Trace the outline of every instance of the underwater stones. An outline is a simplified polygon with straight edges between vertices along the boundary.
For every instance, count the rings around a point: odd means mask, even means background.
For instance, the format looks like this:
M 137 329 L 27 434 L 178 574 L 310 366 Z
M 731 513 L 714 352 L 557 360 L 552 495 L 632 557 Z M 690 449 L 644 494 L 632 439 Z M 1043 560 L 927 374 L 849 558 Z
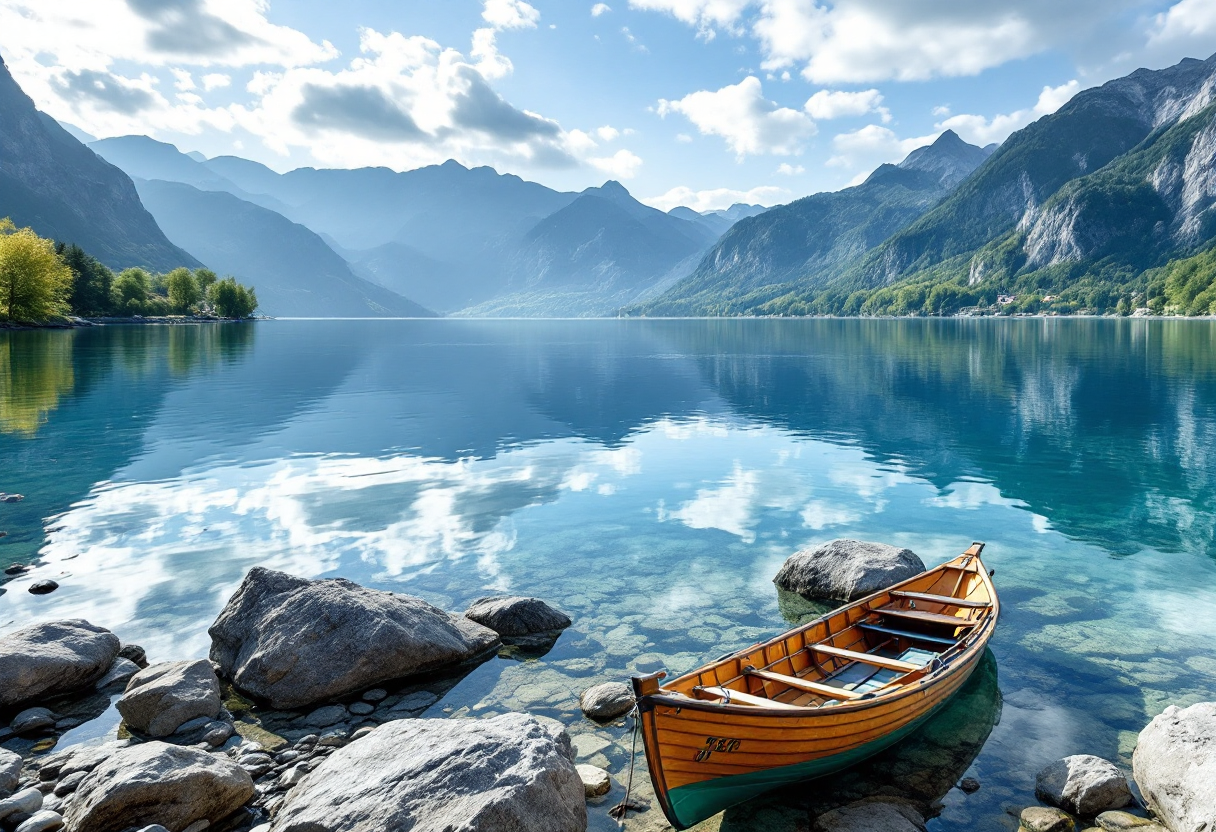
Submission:
M 1092 816 L 1107 810 L 1123 808 L 1131 801 L 1132 796 L 1125 777 L 1114 764 L 1093 755 L 1074 755 L 1054 762 L 1040 771 L 1036 778 L 1036 797 L 1048 804 L 1082 816 Z
M 337 704 L 320 707 L 313 711 L 302 720 L 302 724 L 312 727 L 324 728 L 344 721 L 348 715 L 346 707 Z
M 420 711 L 432 705 L 439 700 L 438 696 L 428 691 L 417 691 L 404 697 L 391 707 L 390 712 L 415 711 Z
M 626 714 L 633 708 L 635 701 L 632 691 L 626 684 L 618 682 L 608 682 L 588 688 L 580 697 L 580 707 L 585 715 L 597 721 L 604 722 Z
M 53 592 L 59 588 L 59 584 L 55 581 L 50 579 L 44 579 L 33 582 L 28 588 L 28 592 L 37 595 L 44 595 Z
M 1139 832 L 1165 832 L 1165 827 L 1147 818 L 1139 817 L 1123 811 L 1113 810 L 1099 814 L 1096 819 L 1097 826 L 1106 832 L 1131 832 L 1135 829 Z
M 223 756 L 155 741 L 120 749 L 99 765 L 81 782 L 69 805 L 67 820 L 70 829 L 92 832 L 120 832 L 133 826 L 160 824 L 171 829 L 184 829 L 200 820 L 217 821 L 237 810 L 255 794 L 251 777 L 240 766 Z
M 203 718 L 200 727 L 220 714 L 222 703 L 218 681 L 209 662 L 204 660 L 158 663 L 140 671 L 131 678 L 123 695 L 117 702 L 117 708 L 128 725 L 136 730 L 154 737 L 166 737 L 191 720 Z
M 1211 832 L 1216 829 L 1216 702 L 1202 702 L 1184 709 L 1173 706 L 1168 707 L 1142 730 L 1133 757 L 1134 777 L 1147 803 L 1165 825 L 1176 832 Z
M 375 706 L 367 702 L 359 701 L 351 704 L 347 707 L 350 713 L 357 716 L 365 716 L 374 712 Z
M 1026 832 L 1073 832 L 1075 824 L 1072 818 L 1065 812 L 1057 808 L 1035 806 L 1024 809 L 1019 816 L 1020 828 Z
M 65 620 L 44 623 L 21 629 L 0 637 L 0 708 L 7 708 L 40 696 L 52 696 L 87 687 L 103 676 L 113 661 L 119 649 L 119 640 L 113 633 L 82 620 Z
M 869 798 L 829 811 L 816 818 L 813 829 L 817 832 L 890 832 L 925 832 L 925 821 L 917 807 L 910 801 L 898 798 Z
M 401 678 L 465 661 L 498 645 L 498 634 L 462 616 L 453 616 L 417 598 L 366 588 L 341 578 L 312 581 L 255 566 L 208 631 L 212 637 L 211 657 L 239 690 L 268 700 L 274 708 L 296 708 L 353 694 L 390 679 Z
M 583 759 L 590 757 L 611 747 L 613 743 L 608 739 L 596 733 L 581 732 L 573 734 L 571 738 L 572 746 L 575 752 L 576 758 Z
M 386 699 L 388 695 L 387 691 L 381 688 L 374 688 L 364 692 L 361 698 L 364 701 L 371 703 L 378 703 Z
M 584 787 L 585 797 L 590 798 L 598 797 L 607 794 L 611 788 L 611 779 L 607 771 L 594 765 L 580 764 L 575 767 Z
M 884 544 L 838 538 L 814 549 L 800 551 L 788 558 L 774 578 L 774 582 L 779 588 L 811 599 L 856 600 L 914 576 L 925 570 L 925 565 L 917 555 L 910 550 Z
M 586 825 L 585 788 L 575 766 L 568 736 L 556 721 L 515 713 L 486 719 L 422 719 L 388 722 L 358 741 L 334 752 L 293 788 L 274 814 L 272 832 L 405 832 L 437 832 L 448 829 L 472 832 L 511 829 L 520 832 L 584 832 Z
M 572 623 L 570 618 L 540 599 L 520 596 L 495 596 L 482 598 L 473 602 L 464 614 L 467 618 L 496 632 L 501 636 L 518 637 L 550 632 L 564 629 Z

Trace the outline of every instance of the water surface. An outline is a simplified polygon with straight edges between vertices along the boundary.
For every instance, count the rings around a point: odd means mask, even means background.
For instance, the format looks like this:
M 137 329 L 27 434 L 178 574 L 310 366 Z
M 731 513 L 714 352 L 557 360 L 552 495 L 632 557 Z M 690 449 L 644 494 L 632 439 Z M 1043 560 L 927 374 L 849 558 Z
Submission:
M 625 779 L 630 747 L 625 724 L 600 728 L 580 718 L 577 694 L 590 684 L 664 666 L 674 673 L 786 629 L 800 612 L 780 601 L 770 580 L 789 553 L 837 536 L 908 545 L 932 566 L 984 539 L 1005 610 L 987 663 L 957 703 L 916 737 L 859 772 L 727 812 L 721 828 L 796 828 L 808 810 L 881 789 L 937 802 L 933 830 L 997 830 L 1017 827 L 1009 811 L 1033 803 L 1034 772 L 1067 753 L 1098 753 L 1128 767 L 1137 732 L 1168 704 L 1211 700 L 1216 679 L 1216 458 L 1216 330 L 1209 321 L 1071 320 L 999 321 L 280 321 L 238 326 L 128 327 L 0 334 L 0 490 L 27 495 L 22 503 L 0 505 L 0 565 L 38 558 L 38 569 L 0 588 L 0 632 L 47 618 L 84 617 L 146 647 L 153 661 L 206 655 L 208 626 L 249 567 L 259 564 L 310 577 L 336 576 L 421 597 L 454 611 L 486 593 L 509 592 L 546 598 L 573 616 L 574 626 L 540 660 L 493 659 L 463 678 L 427 715 L 478 715 L 524 709 L 566 722 L 582 757 Z M 65 742 L 113 733 L 113 713 L 73 732 Z M 30 580 L 59 580 L 62 589 L 41 598 L 25 592 Z M 966 773 L 984 785 L 970 797 L 950 786 Z M 611 829 L 606 802 L 591 808 L 593 829 Z

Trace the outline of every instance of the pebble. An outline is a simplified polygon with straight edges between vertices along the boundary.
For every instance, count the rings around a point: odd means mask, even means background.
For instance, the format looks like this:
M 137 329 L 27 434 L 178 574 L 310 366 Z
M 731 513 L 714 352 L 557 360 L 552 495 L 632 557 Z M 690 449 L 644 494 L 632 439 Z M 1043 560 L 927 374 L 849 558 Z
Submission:
M 82 771 L 77 771 L 62 778 L 57 784 L 54 789 L 54 794 L 61 797 L 73 793 L 77 788 L 81 781 L 87 776 L 88 772 Z
M 278 763 L 283 764 L 292 762 L 298 759 L 302 754 L 298 751 L 289 749 L 275 755 L 275 759 Z
M 268 754 L 260 753 L 259 754 L 245 755 L 238 760 L 238 764 L 255 779 L 270 771 L 274 766 L 274 761 Z
M 31 815 L 41 809 L 43 802 L 43 794 L 38 788 L 26 788 L 0 801 L 0 819 L 19 813 Z
M 19 825 L 14 832 L 47 832 L 61 828 L 64 824 L 62 816 L 55 812 L 45 810 L 36 812 L 28 819 Z
M 1098 826 L 1107 832 L 1127 832 L 1127 830 L 1139 830 L 1139 832 L 1165 832 L 1165 828 L 1158 823 L 1149 819 L 1133 815 L 1127 812 L 1116 810 L 1111 810 L 1099 814 L 1095 820 Z
M 353 741 L 360 739 L 374 731 L 376 726 L 370 725 L 366 725 L 359 728 L 351 735 L 350 740 Z
M 972 777 L 962 778 L 958 785 L 959 789 L 966 794 L 971 794 L 979 790 L 981 785 L 978 779 Z
M 19 735 L 54 727 L 56 720 L 55 715 L 48 709 L 40 707 L 25 709 L 16 715 L 9 726 L 13 732 Z
M 234 730 L 233 726 L 228 723 L 217 721 L 212 721 L 207 724 L 207 728 L 202 738 L 203 742 L 210 746 L 215 747 L 223 745 L 233 734 Z
M 5 568 L 4 574 L 12 576 L 13 575 L 20 575 L 30 571 L 30 567 L 19 563 L 15 563 Z
M 418 691 L 403 698 L 389 710 L 394 711 L 407 711 L 420 710 L 428 707 L 438 701 L 439 697 L 434 694 L 427 691 Z
M 35 582 L 29 586 L 28 590 L 31 594 L 40 595 L 48 594 L 59 588 L 59 584 L 52 580 L 48 579 L 44 579 Z
M 387 698 L 388 694 L 386 690 L 378 688 L 366 691 L 362 696 L 362 700 L 373 703 L 377 703 Z
M 303 746 L 314 746 L 318 741 L 320 737 L 316 734 L 309 734 L 296 741 L 294 747 L 299 748 Z
M 278 783 L 279 787 L 287 788 L 296 785 L 306 774 L 307 770 L 297 765 L 286 770 L 279 778 Z
M 589 798 L 601 796 L 608 793 L 611 787 L 611 780 L 607 771 L 598 767 L 586 764 L 578 764 L 576 768 L 585 789 L 585 796 Z
M 306 725 L 317 727 L 326 727 L 344 721 L 347 717 L 347 709 L 341 705 L 336 704 L 321 707 L 315 710 L 301 721 Z
M 340 730 L 329 731 L 322 734 L 317 743 L 318 746 L 325 747 L 337 747 L 344 746 L 347 742 L 347 734 L 345 730 Z
M 373 705 L 367 702 L 356 702 L 347 707 L 351 714 L 361 716 L 370 714 L 376 709 Z
M 0 502 L 5 503 L 14 503 L 22 501 L 24 499 L 24 495 L 13 493 L 12 494 L 0 492 Z
M 206 716 L 201 716 L 189 720 L 178 726 L 172 733 L 176 735 L 191 733 L 207 725 L 214 720 Z
M 66 731 L 72 728 L 74 728 L 84 723 L 84 720 L 76 718 L 70 717 L 57 720 L 54 725 L 55 731 Z
M 1020 815 L 1020 822 L 1021 828 L 1030 832 L 1073 832 L 1075 825 L 1071 817 L 1060 809 L 1034 806 L 1024 809 Z

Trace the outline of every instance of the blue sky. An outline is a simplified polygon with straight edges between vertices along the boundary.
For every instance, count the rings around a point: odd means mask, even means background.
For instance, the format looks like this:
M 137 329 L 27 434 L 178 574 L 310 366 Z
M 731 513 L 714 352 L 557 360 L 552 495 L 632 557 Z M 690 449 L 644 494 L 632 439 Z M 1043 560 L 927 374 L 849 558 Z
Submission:
M 743 201 L 771 204 L 853 183 L 884 161 L 895 161 L 949 127 L 977 145 L 993 142 L 1062 105 L 1076 92 L 1143 66 L 1155 68 L 1216 52 L 1216 0 L 611 0 L 445 0 L 439 3 L 374 0 L 0 0 L 0 55 L 40 108 L 99 137 L 141 133 L 211 156 L 234 153 L 277 168 L 387 166 L 402 170 L 455 158 L 468 165 L 487 164 L 560 189 L 575 190 L 616 178 L 650 204 L 712 209 Z

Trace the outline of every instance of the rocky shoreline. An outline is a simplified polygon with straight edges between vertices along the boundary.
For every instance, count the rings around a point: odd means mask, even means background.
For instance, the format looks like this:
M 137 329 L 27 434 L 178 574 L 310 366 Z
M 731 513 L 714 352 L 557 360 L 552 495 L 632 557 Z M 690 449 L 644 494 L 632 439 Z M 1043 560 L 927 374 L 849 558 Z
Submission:
M 124 325 L 193 325 L 211 323 L 246 323 L 259 320 L 270 320 L 262 316 L 246 319 L 228 318 L 206 315 L 182 316 L 85 317 L 69 316 L 55 320 L 37 324 L 19 323 L 0 321 L 0 331 L 10 331 L 87 328 L 97 326 Z
M 255 566 L 210 627 L 210 659 L 149 663 L 142 648 L 84 620 L 46 621 L 0 637 L 0 740 L 0 827 L 11 832 L 203 832 L 361 832 L 375 830 L 522 830 L 580 832 L 588 827 L 588 805 L 603 813 L 624 791 L 603 767 L 585 763 L 586 737 L 547 717 L 517 712 L 470 718 L 431 718 L 423 715 L 481 663 L 507 650 L 545 651 L 572 622 L 568 616 L 539 599 L 502 596 L 475 600 L 464 614 L 451 614 L 418 598 L 370 589 L 343 579 L 309 580 Z M 1131 779 L 1108 761 L 1085 755 L 1063 758 L 1039 773 L 1034 796 L 1042 804 L 1018 810 L 1016 823 L 1029 832 L 1067 832 L 1074 829 L 1204 831 L 1216 828 L 1216 702 L 1169 709 L 1141 731 Z M 848 596 L 917 568 L 914 553 L 880 545 L 835 541 L 789 558 L 777 581 L 804 592 Z M 808 810 L 819 832 L 924 830 L 933 807 L 866 787 L 855 771 L 830 783 L 838 798 Z M 628 685 L 610 680 L 583 689 L 578 706 L 590 725 L 622 726 L 634 703 Z M 113 702 L 124 719 L 114 740 L 54 750 L 58 736 L 102 714 Z M 944 769 L 943 793 L 956 786 L 968 795 L 983 785 L 961 776 L 989 733 L 978 724 L 957 762 Z M 658 829 L 665 826 L 644 795 L 633 806 L 650 810 L 630 821 L 633 828 Z M 999 700 L 993 671 L 991 683 L 958 707 L 983 710 L 984 690 Z M 904 773 L 933 764 L 914 755 L 892 763 Z

